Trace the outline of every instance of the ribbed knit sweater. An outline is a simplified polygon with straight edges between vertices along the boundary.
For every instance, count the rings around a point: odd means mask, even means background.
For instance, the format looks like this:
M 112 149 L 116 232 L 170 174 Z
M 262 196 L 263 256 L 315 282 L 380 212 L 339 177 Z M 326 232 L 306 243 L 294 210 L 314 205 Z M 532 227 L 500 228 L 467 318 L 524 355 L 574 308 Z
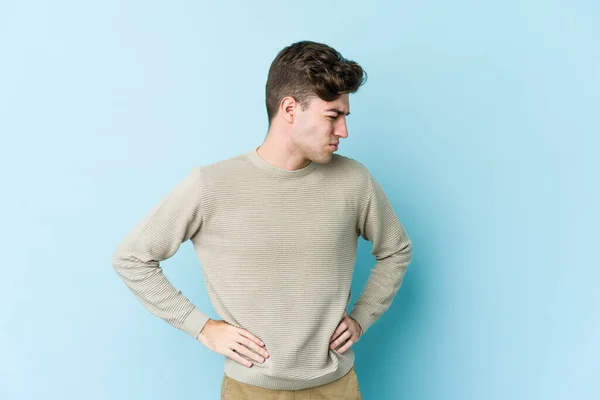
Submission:
M 372 253 L 376 260 L 364 289 L 348 314 L 360 324 L 364 334 L 388 308 L 400 286 L 412 254 L 411 242 L 383 190 L 364 165 L 348 157 L 335 154 L 329 164 L 311 163 L 303 168 L 290 171 L 271 165 L 254 150 L 216 163 L 193 167 L 135 226 L 118 246 L 112 258 L 113 267 L 138 300 L 153 314 L 196 339 L 209 318 L 167 280 L 159 263 L 173 256 L 184 241 L 191 240 L 202 268 L 208 295 L 216 313 L 226 322 L 250 332 L 262 340 L 271 357 L 247 367 L 225 357 L 224 371 L 230 377 L 241 382 L 269 389 L 298 390 L 326 384 L 344 376 L 355 363 L 352 348 L 341 354 L 330 348 L 329 341 L 349 304 L 359 235 L 372 243 Z

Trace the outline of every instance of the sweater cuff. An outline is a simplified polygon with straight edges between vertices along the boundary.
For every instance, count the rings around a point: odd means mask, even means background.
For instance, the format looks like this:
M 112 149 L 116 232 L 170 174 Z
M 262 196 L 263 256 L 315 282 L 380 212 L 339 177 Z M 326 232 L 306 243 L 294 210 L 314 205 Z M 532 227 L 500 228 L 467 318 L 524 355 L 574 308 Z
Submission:
M 362 330 L 362 334 L 363 336 L 372 324 L 370 316 L 368 312 L 359 306 L 355 305 L 348 315 L 351 318 L 358 322 Z
M 194 308 L 190 314 L 186 318 L 181 328 L 185 332 L 191 336 L 196 339 L 210 318 L 206 315 L 196 308 Z

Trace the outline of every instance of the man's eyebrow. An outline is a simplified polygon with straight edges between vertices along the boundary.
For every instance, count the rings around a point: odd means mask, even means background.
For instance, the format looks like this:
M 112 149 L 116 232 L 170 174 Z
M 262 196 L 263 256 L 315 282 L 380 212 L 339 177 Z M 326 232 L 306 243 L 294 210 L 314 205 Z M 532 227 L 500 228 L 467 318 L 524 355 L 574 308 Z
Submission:
M 343 110 L 342 110 L 338 108 L 331 108 L 324 110 L 327 111 L 333 111 L 338 113 L 339 114 L 343 114 Z M 350 112 L 349 112 L 345 114 L 346 116 L 350 115 Z

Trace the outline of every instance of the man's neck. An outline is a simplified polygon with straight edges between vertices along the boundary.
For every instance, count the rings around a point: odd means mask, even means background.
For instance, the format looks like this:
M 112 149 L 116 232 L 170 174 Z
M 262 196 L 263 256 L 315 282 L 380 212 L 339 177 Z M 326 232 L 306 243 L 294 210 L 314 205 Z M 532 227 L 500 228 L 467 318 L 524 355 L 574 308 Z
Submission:
M 311 161 L 296 153 L 290 149 L 290 145 L 283 133 L 275 134 L 277 133 L 270 132 L 267 136 L 264 142 L 257 150 L 258 155 L 270 164 L 289 171 L 301 169 L 309 165 Z

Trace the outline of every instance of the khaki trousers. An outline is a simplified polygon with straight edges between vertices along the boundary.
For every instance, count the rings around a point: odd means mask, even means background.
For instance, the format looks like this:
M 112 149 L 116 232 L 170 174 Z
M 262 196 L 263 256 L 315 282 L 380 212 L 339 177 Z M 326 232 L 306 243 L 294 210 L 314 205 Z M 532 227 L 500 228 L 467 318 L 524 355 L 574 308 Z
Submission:
M 221 400 L 331 400 L 335 399 L 344 400 L 362 400 L 362 398 L 357 377 L 353 366 L 346 375 L 339 379 L 324 385 L 300 390 L 271 390 L 243 383 L 235 380 L 224 375 L 221 388 Z

